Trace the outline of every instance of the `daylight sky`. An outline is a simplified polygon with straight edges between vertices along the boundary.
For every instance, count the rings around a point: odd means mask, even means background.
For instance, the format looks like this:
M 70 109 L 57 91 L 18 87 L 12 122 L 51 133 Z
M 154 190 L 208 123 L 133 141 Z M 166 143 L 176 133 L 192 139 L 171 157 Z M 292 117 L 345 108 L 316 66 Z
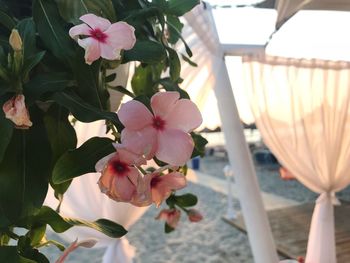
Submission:
M 291 57 L 318 58 L 334 60 L 350 60 L 350 35 L 347 30 L 350 23 L 350 12 L 328 11 L 300 11 L 291 19 L 274 35 L 267 48 L 266 52 L 270 54 Z M 221 42 L 223 43 L 242 44 L 259 44 L 263 45 L 268 41 L 270 36 L 274 31 L 274 27 L 276 16 L 276 11 L 271 9 L 260 9 L 249 7 L 247 8 L 215 8 L 213 12 L 216 22 Z M 212 3 L 221 2 L 233 2 L 237 3 L 237 1 L 217 0 L 211 0 Z

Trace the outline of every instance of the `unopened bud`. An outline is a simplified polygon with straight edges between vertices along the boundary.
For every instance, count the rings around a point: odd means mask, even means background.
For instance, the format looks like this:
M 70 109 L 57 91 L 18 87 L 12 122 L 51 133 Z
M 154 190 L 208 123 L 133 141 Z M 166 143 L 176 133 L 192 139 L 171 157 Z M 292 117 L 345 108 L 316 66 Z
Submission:
M 15 29 L 13 29 L 9 38 L 9 42 L 11 46 L 14 51 L 21 51 L 22 49 L 22 40 L 17 30 Z

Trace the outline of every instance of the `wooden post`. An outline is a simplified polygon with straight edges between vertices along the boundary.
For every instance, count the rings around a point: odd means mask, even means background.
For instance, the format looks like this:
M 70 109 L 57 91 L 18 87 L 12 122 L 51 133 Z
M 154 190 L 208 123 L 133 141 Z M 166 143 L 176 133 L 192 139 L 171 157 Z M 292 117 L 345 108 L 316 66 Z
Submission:
M 267 216 L 263 203 L 256 175 L 251 156 L 245 138 L 242 125 L 239 116 L 225 63 L 218 58 L 216 68 L 218 73 L 216 77 L 218 78 L 215 87 L 215 92 L 217 99 L 226 145 L 230 163 L 234 174 L 243 215 L 255 263 L 276 263 L 279 261 Z

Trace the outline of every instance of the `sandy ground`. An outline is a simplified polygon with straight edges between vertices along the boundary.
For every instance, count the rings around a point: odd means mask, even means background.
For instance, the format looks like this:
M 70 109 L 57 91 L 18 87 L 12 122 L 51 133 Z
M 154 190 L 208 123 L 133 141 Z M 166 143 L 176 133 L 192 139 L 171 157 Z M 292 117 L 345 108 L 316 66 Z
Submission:
M 197 262 L 210 263 L 253 263 L 247 236 L 231 226 L 223 222 L 221 218 L 226 212 L 226 196 L 208 188 L 190 183 L 186 191 L 192 192 L 200 198 L 198 209 L 203 212 L 205 219 L 199 223 L 189 223 L 184 215 L 181 219 L 181 224 L 175 232 L 168 234 L 163 233 L 163 223 L 153 219 L 159 212 L 152 206 L 130 230 L 127 236 L 128 240 L 137 249 L 135 263 L 193 263 Z M 256 166 L 261 190 L 300 202 L 314 201 L 317 196 L 296 181 L 284 181 L 280 179 L 276 166 Z M 207 174 L 223 179 L 224 175 L 222 169 L 228 162 L 226 156 L 208 156 L 201 160 L 200 171 Z M 81 249 L 79 253 L 72 254 L 66 262 L 70 263 L 87 262 L 100 262 L 103 254 L 103 249 Z M 44 249 L 48 254 L 52 263 L 60 253 L 54 248 Z M 339 196 L 344 199 L 350 200 L 350 189 L 345 189 Z M 237 211 L 240 211 L 238 200 L 234 200 L 234 205 Z M 58 238 L 51 234 L 50 238 Z

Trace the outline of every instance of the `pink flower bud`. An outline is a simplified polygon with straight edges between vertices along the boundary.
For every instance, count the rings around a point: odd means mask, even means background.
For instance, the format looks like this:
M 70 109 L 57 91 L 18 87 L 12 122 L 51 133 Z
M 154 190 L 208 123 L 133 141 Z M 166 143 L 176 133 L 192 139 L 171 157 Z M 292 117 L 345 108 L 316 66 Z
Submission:
M 158 220 L 165 220 L 168 225 L 173 228 L 177 228 L 176 227 L 180 219 L 181 213 L 182 212 L 174 208 L 172 209 L 163 209 L 156 218 Z
M 194 209 L 189 209 L 188 212 L 188 219 L 192 222 L 198 222 L 202 220 L 203 218 L 202 214 L 198 211 Z
M 69 254 L 75 250 L 80 247 L 91 248 L 97 243 L 97 240 L 95 239 L 89 239 L 78 242 L 78 239 L 77 239 L 72 243 L 70 245 L 57 260 L 56 263 L 64 263 Z
M 4 103 L 3 108 L 4 113 L 6 118 L 11 120 L 16 126 L 16 128 L 21 129 L 27 129 L 32 126 L 32 122 L 30 120 L 28 109 L 26 108 L 24 95 L 20 94 L 11 98 L 11 99 Z

